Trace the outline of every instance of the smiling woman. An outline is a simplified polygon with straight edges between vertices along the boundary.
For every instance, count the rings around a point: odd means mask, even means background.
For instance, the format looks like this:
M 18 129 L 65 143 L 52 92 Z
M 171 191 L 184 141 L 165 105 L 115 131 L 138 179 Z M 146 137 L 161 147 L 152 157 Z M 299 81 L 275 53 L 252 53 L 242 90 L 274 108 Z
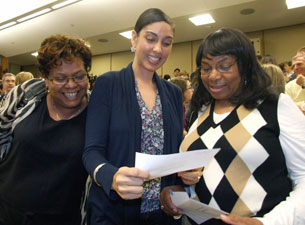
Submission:
M 229 214 L 203 221 L 203 225 L 246 224 L 250 225 L 273 224 L 281 225 L 294 224 L 305 224 L 304 208 L 305 166 L 304 168 L 305 155 L 303 150 L 305 146 L 305 138 L 303 134 L 305 129 L 305 117 L 287 95 L 279 94 L 271 85 L 271 79 L 257 61 L 252 43 L 242 32 L 233 29 L 223 28 L 208 35 L 201 43 L 198 49 L 196 60 L 198 68 L 198 86 L 191 101 L 191 106 L 193 113 L 192 124 L 180 147 L 181 151 L 189 151 L 200 149 L 220 148 L 220 150 L 203 171 L 203 175 L 195 186 L 195 191 L 200 201 L 215 208 L 228 212 Z M 169 190 L 181 190 L 180 186 L 166 187 L 161 193 L 161 200 L 165 212 L 170 215 L 176 215 L 184 212 L 175 207 L 171 201 Z
M 79 225 L 81 220 L 80 206 L 82 195 L 84 191 L 87 174 L 82 165 L 81 158 L 84 145 L 84 137 L 86 113 L 86 109 L 88 102 L 87 90 L 88 84 L 87 74 L 91 66 L 91 52 L 83 40 L 61 35 L 54 35 L 45 39 L 40 46 L 38 58 L 39 66 L 45 80 L 37 79 L 32 79 L 16 87 L 9 95 L 3 108 L 1 108 L 0 131 L 1 146 L 0 155 L 0 224 L 11 225 L 19 224 L 44 225 L 56 224 L 61 225 Z
M 92 94 L 88 110 L 86 137 L 86 145 L 83 157 L 84 164 L 94 182 L 90 190 L 88 202 L 88 221 L 89 225 L 106 224 L 126 225 L 149 224 L 160 224 L 164 225 L 180 223 L 165 215 L 161 210 L 159 201 L 161 188 L 165 185 L 175 184 L 175 175 L 149 180 L 149 172 L 135 168 L 135 152 L 143 152 L 149 154 L 168 154 L 178 152 L 179 145 L 182 139 L 183 125 L 183 110 L 181 89 L 159 77 L 156 72 L 166 61 L 171 51 L 174 33 L 173 25 L 169 17 L 160 10 L 154 8 L 147 10 L 140 15 L 133 31 L 131 43 L 135 53 L 134 61 L 120 71 L 109 72 L 97 78 Z

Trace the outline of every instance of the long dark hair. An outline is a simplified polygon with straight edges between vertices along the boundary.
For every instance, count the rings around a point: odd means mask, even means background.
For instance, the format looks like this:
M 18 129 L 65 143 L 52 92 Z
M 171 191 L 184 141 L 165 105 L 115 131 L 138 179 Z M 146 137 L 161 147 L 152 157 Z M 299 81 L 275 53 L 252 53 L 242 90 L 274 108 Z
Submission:
M 241 80 L 239 91 L 236 93 L 229 99 L 231 103 L 237 105 L 242 104 L 249 109 L 257 107 L 258 103 L 258 100 L 271 99 L 276 99 L 278 96 L 271 86 L 271 79 L 261 67 L 257 60 L 252 42 L 246 37 L 246 35 L 238 30 L 226 28 L 223 28 L 208 35 L 201 43 L 198 49 L 196 59 L 197 68 L 199 69 L 201 65 L 201 61 L 203 57 L 208 57 L 208 55 L 214 56 L 229 55 L 236 57 Z M 203 105 L 209 105 L 214 100 L 202 83 L 200 71 L 198 71 L 198 88 L 196 88 L 191 101 L 191 111 L 199 111 Z

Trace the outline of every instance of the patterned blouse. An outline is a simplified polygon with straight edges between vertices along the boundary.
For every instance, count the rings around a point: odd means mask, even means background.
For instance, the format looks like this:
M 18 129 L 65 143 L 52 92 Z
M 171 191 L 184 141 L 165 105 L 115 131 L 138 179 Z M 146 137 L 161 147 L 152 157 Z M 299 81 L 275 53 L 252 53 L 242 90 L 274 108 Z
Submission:
M 160 155 L 163 153 L 164 139 L 163 118 L 162 111 L 162 107 L 160 97 L 158 90 L 157 91 L 157 95 L 155 105 L 151 111 L 147 107 L 139 91 L 137 81 L 135 81 L 135 86 L 136 94 L 141 114 L 142 123 L 141 142 L 141 152 L 143 153 L 155 155 Z M 156 178 L 156 179 L 145 181 L 143 185 L 144 191 L 142 196 L 141 209 L 141 213 L 144 213 L 154 211 L 160 209 L 160 205 L 159 200 L 160 200 L 161 178 Z

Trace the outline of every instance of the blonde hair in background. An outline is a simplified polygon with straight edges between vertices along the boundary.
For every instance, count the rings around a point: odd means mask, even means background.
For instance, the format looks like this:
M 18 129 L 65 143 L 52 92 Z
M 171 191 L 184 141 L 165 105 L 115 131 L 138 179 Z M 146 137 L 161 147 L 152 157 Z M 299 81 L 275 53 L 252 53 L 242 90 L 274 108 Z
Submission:
M 31 72 L 27 72 L 23 71 L 21 72 L 19 72 L 16 76 L 16 82 L 15 80 L 16 85 L 22 84 L 22 83 L 26 81 L 34 78 L 33 74 Z
M 272 64 L 265 64 L 261 65 L 264 71 L 270 76 L 272 81 L 272 85 L 281 93 L 284 93 L 285 91 L 285 84 L 286 84 L 285 80 L 285 76 L 283 72 L 279 66 Z

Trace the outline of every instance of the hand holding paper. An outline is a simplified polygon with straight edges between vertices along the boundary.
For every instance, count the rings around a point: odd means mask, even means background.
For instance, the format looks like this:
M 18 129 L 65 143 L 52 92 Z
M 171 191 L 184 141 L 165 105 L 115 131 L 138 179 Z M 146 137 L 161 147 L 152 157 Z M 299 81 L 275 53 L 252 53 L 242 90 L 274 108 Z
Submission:
M 220 217 L 221 214 L 228 214 L 225 212 L 212 207 L 193 199 L 189 198 L 188 194 L 185 192 L 172 192 L 171 198 L 173 203 L 175 204 L 175 206 L 183 210 L 185 214 L 193 220 L 198 224 L 200 224 L 212 218 L 216 218 Z
M 150 178 L 160 177 L 165 176 L 182 171 L 185 171 L 207 166 L 209 162 L 212 158 L 220 149 L 207 149 L 205 150 L 197 150 L 191 151 L 172 154 L 166 155 L 152 155 L 136 152 L 136 156 L 135 167 L 149 172 L 151 176 Z

